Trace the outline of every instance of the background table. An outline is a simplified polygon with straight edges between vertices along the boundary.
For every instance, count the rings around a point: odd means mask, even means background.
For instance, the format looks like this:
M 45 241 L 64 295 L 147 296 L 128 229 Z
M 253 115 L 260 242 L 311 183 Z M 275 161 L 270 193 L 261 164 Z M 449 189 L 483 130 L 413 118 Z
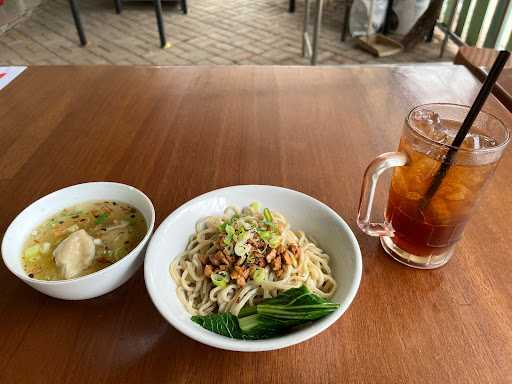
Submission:
M 385 255 L 377 240 L 358 232 L 355 220 L 363 169 L 378 154 L 396 149 L 404 117 L 414 104 L 438 101 L 471 103 L 480 83 L 462 66 L 440 66 L 332 68 L 274 67 L 31 67 L 0 93 L 0 219 L 2 232 L 18 212 L 37 198 L 64 186 L 94 180 L 111 180 L 131 184 L 146 192 L 155 204 L 158 222 L 187 200 L 212 189 L 235 184 L 272 184 L 300 190 L 326 203 L 346 219 L 359 240 L 363 256 L 364 270 L 358 296 L 343 317 L 324 333 L 300 345 L 273 352 L 253 354 L 221 351 L 198 343 L 177 332 L 157 313 L 145 289 L 142 270 L 121 288 L 106 296 L 81 302 L 67 302 L 46 297 L 25 285 L 0 265 L 0 382 L 132 383 L 244 383 L 344 383 L 349 382 L 390 383 L 510 383 L 512 379 L 512 271 L 510 243 L 512 236 L 512 151 L 507 152 L 452 261 L 440 270 L 428 271 L 408 269 Z M 509 113 L 493 99 L 486 107 L 512 126 Z M 386 189 L 382 185 L 377 203 L 382 208 Z

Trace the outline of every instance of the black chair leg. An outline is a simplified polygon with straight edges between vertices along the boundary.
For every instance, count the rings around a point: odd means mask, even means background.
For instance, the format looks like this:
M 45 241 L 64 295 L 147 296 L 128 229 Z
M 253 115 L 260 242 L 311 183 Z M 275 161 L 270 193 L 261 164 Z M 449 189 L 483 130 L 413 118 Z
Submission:
M 390 33 L 390 26 L 391 16 L 393 12 L 393 0 L 389 0 L 388 3 L 386 10 L 385 18 L 383 28 L 382 34 L 386 35 Z
M 187 0 L 181 0 L 181 7 L 183 14 L 187 14 L 188 12 L 187 4 Z
M 161 48 L 166 48 L 167 44 L 166 39 L 164 25 L 162 13 L 162 9 L 161 0 L 153 0 L 153 4 L 154 2 L 156 16 L 158 29 L 159 33 L 160 41 Z
M 289 0 L 289 12 L 291 13 L 295 12 L 295 0 Z
M 345 9 L 343 26 L 342 30 L 341 41 L 344 42 L 346 38 L 347 33 L 349 30 L 349 24 L 351 9 L 352 5 L 352 1 L 347 1 L 345 5 Z
M 80 17 L 80 14 L 78 6 L 76 2 L 76 0 L 69 0 L 70 7 L 79 38 L 81 46 L 85 46 L 87 43 L 86 37 L 83 28 Z
M 427 34 L 426 38 L 426 42 L 427 42 L 431 43 L 433 39 L 435 27 L 436 23 L 435 25 L 435 22 L 432 28 L 428 34 Z
M 122 1 L 120 0 L 114 0 L 115 7 L 116 11 L 117 14 L 121 14 L 122 10 Z

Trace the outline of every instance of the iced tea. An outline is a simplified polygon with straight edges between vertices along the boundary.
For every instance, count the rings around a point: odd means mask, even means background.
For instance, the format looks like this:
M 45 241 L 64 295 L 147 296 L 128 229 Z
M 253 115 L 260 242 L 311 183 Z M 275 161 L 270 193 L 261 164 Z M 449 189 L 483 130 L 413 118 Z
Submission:
M 393 174 L 385 217 L 395 230 L 393 240 L 396 245 L 406 252 L 422 257 L 436 256 L 447 252 L 462 236 L 465 224 L 469 219 L 474 208 L 480 192 L 488 181 L 496 168 L 496 162 L 480 165 L 472 165 L 456 164 L 450 168 L 437 191 L 428 203 L 423 199 L 441 163 L 440 158 L 433 158 L 426 154 L 414 149 L 407 141 L 407 137 L 402 137 L 398 150 L 407 154 L 410 162 L 405 166 L 396 168 Z
M 464 141 L 451 158 L 451 164 L 438 187 L 432 195 L 426 196 L 448 152 L 452 149 L 451 144 L 469 109 L 465 106 L 438 103 L 420 106 L 413 109 L 406 119 L 398 150 L 380 155 L 368 167 L 364 176 L 357 222 L 360 228 L 369 235 L 380 236 L 383 247 L 393 258 L 407 265 L 420 268 L 436 268 L 446 263 L 453 253 L 455 243 L 461 239 L 465 226 L 472 214 L 479 197 L 492 176 L 509 140 L 509 131 L 498 118 L 484 112 L 480 112 Z M 378 176 L 388 168 L 394 168 L 384 223 L 371 222 L 371 212 Z

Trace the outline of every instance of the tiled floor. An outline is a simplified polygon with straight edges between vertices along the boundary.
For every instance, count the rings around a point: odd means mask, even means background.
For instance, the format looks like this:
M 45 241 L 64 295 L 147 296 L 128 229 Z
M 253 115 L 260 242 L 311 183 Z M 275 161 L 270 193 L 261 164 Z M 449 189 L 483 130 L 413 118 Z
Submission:
M 189 15 L 183 15 L 177 6 L 165 5 L 164 10 L 168 41 L 172 43 L 172 48 L 160 49 L 154 12 L 151 2 L 134 4 L 126 1 L 122 15 L 115 14 L 113 0 L 80 0 L 81 13 L 89 42 L 87 47 L 80 47 L 67 0 L 46 0 L 28 19 L 0 36 L 0 64 L 155 64 L 159 65 L 200 64 L 274 64 L 283 65 L 308 64 L 308 60 L 301 57 L 301 32 L 304 6 L 302 1 L 297 1 L 297 11 L 293 15 L 287 12 L 288 0 L 189 0 Z M 385 58 L 378 59 L 356 48 L 352 38 L 343 44 L 340 40 L 341 22 L 343 18 L 343 2 L 331 0 L 326 7 L 320 46 L 319 64 L 341 64 L 415 62 L 439 61 L 439 39 L 437 35 L 432 43 L 421 44 L 414 51 Z M 455 49 L 451 47 L 443 60 L 451 62 Z

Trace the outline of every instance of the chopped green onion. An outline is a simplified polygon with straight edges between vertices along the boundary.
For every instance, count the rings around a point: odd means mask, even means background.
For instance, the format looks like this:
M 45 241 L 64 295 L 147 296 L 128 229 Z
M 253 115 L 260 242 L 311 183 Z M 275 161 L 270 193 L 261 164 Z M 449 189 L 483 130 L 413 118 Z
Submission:
M 266 224 L 272 223 L 273 222 L 273 218 L 271 213 L 269 209 L 268 208 L 264 208 L 263 212 L 264 218 L 267 223 Z
M 239 241 L 247 242 L 250 239 L 252 234 L 248 231 L 242 230 L 240 235 L 237 238 L 238 242 Z
M 230 224 L 233 224 L 236 220 L 240 218 L 240 215 L 239 215 L 235 213 L 232 217 L 231 215 L 230 221 L 229 219 Z
M 264 268 L 257 267 L 252 274 L 252 278 L 256 283 L 260 283 L 266 280 L 266 272 Z
M 238 264 L 236 265 L 242 265 L 244 264 L 246 259 L 246 255 L 244 255 L 240 257 L 239 258 L 236 263 Z
M 261 208 L 261 204 L 258 202 L 252 202 L 249 206 L 250 209 L 255 213 L 259 212 Z
M 273 234 L 269 231 L 259 231 L 258 233 L 261 239 L 265 241 L 269 241 L 271 239 L 272 235 Z
M 269 231 L 259 231 L 258 233 L 261 239 L 263 240 L 273 248 L 275 248 L 280 244 L 281 240 L 280 236 L 273 233 Z
M 212 274 L 211 277 L 212 282 L 215 286 L 222 287 L 222 288 L 226 287 L 228 282 L 229 282 L 229 277 L 227 272 L 225 271 L 219 271 Z
M 256 261 L 256 256 L 254 254 L 250 254 L 246 257 L 245 262 L 245 264 L 254 264 Z
M 40 247 L 39 244 L 34 244 L 36 245 L 31 246 L 25 250 L 25 256 L 29 261 L 34 262 L 39 258 Z
M 245 223 L 243 220 L 242 225 L 246 231 L 253 229 L 253 227 L 250 223 L 246 222 Z
M 246 232 L 242 225 L 239 229 L 235 230 L 235 234 L 234 237 L 235 241 L 238 241 L 243 240 L 244 237 Z
M 277 248 L 279 245 L 281 241 L 281 240 L 280 236 L 275 235 L 271 235 L 273 236 L 268 240 L 268 244 L 269 244 L 271 248 Z
M 230 224 L 226 224 L 225 228 L 225 232 L 226 232 L 228 236 L 233 236 L 235 234 L 235 230 L 234 229 Z
M 105 212 L 101 213 L 96 219 L 95 224 L 97 225 L 101 224 L 107 220 L 109 215 Z
M 245 241 L 238 241 L 235 245 L 234 250 L 236 255 L 240 256 L 241 257 L 246 255 L 246 254 L 250 252 L 251 248 L 251 246 L 250 245 L 245 243 Z
M 225 245 L 229 245 L 231 242 L 235 233 L 235 231 L 233 227 L 229 224 L 226 224 L 225 227 L 225 231 L 227 235 L 224 240 Z

